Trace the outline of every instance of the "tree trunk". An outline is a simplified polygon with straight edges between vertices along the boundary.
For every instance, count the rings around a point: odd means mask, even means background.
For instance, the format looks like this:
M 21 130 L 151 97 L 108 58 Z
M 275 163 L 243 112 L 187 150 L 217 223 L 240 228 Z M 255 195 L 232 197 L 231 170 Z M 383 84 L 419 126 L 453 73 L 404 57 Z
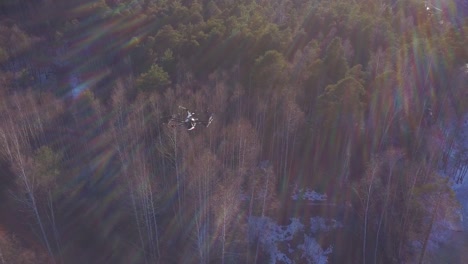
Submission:
M 386 195 L 384 205 L 382 209 L 379 221 L 376 237 L 376 242 L 374 254 L 374 263 L 377 263 L 377 253 L 379 245 L 379 240 L 380 232 L 383 220 L 383 218 L 386 213 L 388 208 L 387 209 L 388 204 L 389 196 L 391 185 L 391 180 L 393 172 L 393 168 L 394 164 L 393 164 L 390 169 L 388 182 L 387 185 Z
M 65 263 L 64 262 L 62 258 L 62 252 L 60 240 L 59 231 L 58 232 L 55 216 L 55 212 L 51 195 L 50 190 L 48 192 L 48 204 L 50 213 L 50 217 L 52 222 L 52 226 L 54 237 L 60 260 L 61 263 Z
M 181 220 L 181 208 L 180 185 L 180 175 L 178 163 L 177 141 L 177 132 L 174 128 L 174 132 L 173 134 L 174 136 L 173 140 L 174 154 L 174 158 L 176 174 L 176 182 L 177 190 L 178 208 L 178 217 L 179 223 Z
M 414 188 L 415 188 L 419 173 L 420 173 L 421 169 L 421 167 L 419 167 L 415 174 L 415 176 L 413 182 L 411 186 L 410 192 L 408 200 L 405 204 L 405 213 L 403 214 L 402 225 L 402 229 L 404 233 L 406 230 L 407 223 L 409 216 L 408 217 L 409 207 L 409 203 L 411 202 L 414 192 Z M 401 252 L 403 248 L 404 244 L 403 241 L 400 241 L 398 253 L 398 257 L 400 258 L 401 256 Z
M 36 203 L 36 199 L 34 195 L 34 190 L 31 181 L 26 173 L 25 169 L 25 165 L 23 159 L 23 155 L 20 149 L 20 143 L 16 133 L 13 130 L 13 142 L 15 149 L 15 153 L 10 152 L 10 158 L 12 162 L 16 162 L 20 171 L 19 178 L 20 176 L 21 181 L 29 199 L 28 204 L 31 208 L 41 232 L 42 238 L 45 244 L 49 254 L 54 262 L 53 253 L 45 230 L 44 225 L 42 220 Z
M 367 233 L 368 215 L 370 199 L 373 183 L 374 178 L 375 174 L 375 167 L 372 172 L 371 182 L 370 182 L 367 195 L 365 213 L 364 224 L 364 228 L 363 247 L 363 264 L 367 263 L 366 262 L 366 253 Z
M 423 263 L 423 261 L 427 245 L 430 235 L 432 231 L 434 220 L 435 222 L 435 217 L 437 213 L 440 202 L 441 199 L 437 199 L 436 207 L 435 208 L 432 214 L 429 227 L 424 240 L 423 242 L 423 246 L 421 252 L 418 263 L 421 264 Z
M 226 263 L 225 262 L 225 250 L 226 232 L 226 209 L 224 204 L 223 206 L 223 220 L 222 237 L 222 264 Z

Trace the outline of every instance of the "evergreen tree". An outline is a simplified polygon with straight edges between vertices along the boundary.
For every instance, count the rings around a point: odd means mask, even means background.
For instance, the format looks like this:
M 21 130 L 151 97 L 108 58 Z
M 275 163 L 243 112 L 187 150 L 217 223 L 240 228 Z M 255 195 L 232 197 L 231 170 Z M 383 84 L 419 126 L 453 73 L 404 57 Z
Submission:
M 326 50 L 325 56 L 323 61 L 325 66 L 325 73 L 328 78 L 328 83 L 335 83 L 344 78 L 346 73 L 348 70 L 348 63 L 347 63 L 342 42 L 340 38 L 336 37 L 331 42 L 328 46 Z
M 141 91 L 146 92 L 157 91 L 161 91 L 168 86 L 171 82 L 169 75 L 163 68 L 156 64 L 151 66 L 148 72 L 141 74 L 136 81 L 136 87 Z

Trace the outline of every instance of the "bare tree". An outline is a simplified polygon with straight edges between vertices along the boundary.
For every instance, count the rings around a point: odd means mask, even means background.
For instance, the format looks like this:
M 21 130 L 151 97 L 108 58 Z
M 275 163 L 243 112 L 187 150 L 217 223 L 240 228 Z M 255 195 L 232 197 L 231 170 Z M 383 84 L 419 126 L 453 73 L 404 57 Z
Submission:
M 14 195 L 17 199 L 26 205 L 28 209 L 32 212 L 40 229 L 41 237 L 45 245 L 50 256 L 53 258 L 53 252 L 50 243 L 50 239 L 47 234 L 43 218 L 39 210 L 36 194 L 37 180 L 32 170 L 31 158 L 25 153 L 31 153 L 31 150 L 28 150 L 29 144 L 24 128 L 18 127 L 10 113 L 7 113 L 7 117 L 4 123 L 4 127 L 0 127 L 0 134 L 2 146 L 2 151 L 10 161 L 22 190 L 24 191 L 25 197 L 21 195 Z M 35 132 L 32 127 L 26 124 L 30 132 Z
M 379 248 L 378 246 L 379 244 L 379 239 L 381 228 L 383 222 L 384 216 L 388 211 L 389 210 L 388 205 L 390 197 L 390 192 L 392 185 L 392 179 L 395 167 L 397 162 L 403 157 L 403 153 L 396 151 L 391 150 L 383 157 L 386 163 L 387 162 L 388 162 L 389 168 L 386 185 L 386 190 L 384 203 L 382 207 L 381 213 L 379 219 L 376 236 L 376 244 L 374 254 L 374 260 L 376 263 L 377 259 L 377 252 Z
M 365 201 L 364 217 L 363 244 L 363 263 L 366 263 L 366 259 L 367 239 L 368 224 L 369 218 L 369 212 L 372 193 L 373 191 L 374 181 L 377 171 L 379 167 L 378 161 L 374 161 L 370 166 L 367 173 L 365 180 L 369 181 L 366 183 L 367 187 Z
M 195 227 L 193 231 L 195 243 L 197 250 L 200 263 L 209 263 L 211 254 L 211 240 L 215 237 L 212 218 L 216 212 L 219 201 L 212 199 L 214 190 L 216 186 L 216 182 L 220 172 L 220 165 L 214 154 L 210 152 L 208 148 L 201 148 L 202 136 L 195 139 L 195 145 L 200 146 L 191 150 L 197 152 L 188 154 L 185 159 L 188 165 L 192 169 L 188 170 L 187 185 L 187 190 L 188 200 L 193 201 L 189 204 L 184 204 L 184 211 L 193 213 L 192 218 L 195 222 Z
M 305 119 L 304 114 L 299 108 L 295 101 L 295 93 L 287 91 L 284 97 L 283 102 L 283 112 L 282 110 L 283 115 L 282 119 L 284 124 L 281 127 L 281 133 L 282 135 L 280 143 L 279 152 L 281 157 L 280 161 L 279 172 L 283 182 L 282 186 L 285 188 L 289 187 L 290 168 L 293 158 L 292 158 L 296 141 L 298 129 L 304 124 Z M 286 190 L 282 190 L 283 192 Z
M 417 201 L 426 213 L 424 217 L 426 219 L 427 227 L 425 223 L 418 238 L 422 241 L 422 248 L 419 256 L 418 263 L 424 263 L 424 257 L 426 252 L 427 246 L 431 240 L 431 236 L 434 230 L 435 223 L 444 219 L 452 219 L 458 209 L 458 202 L 455 200 L 453 191 L 447 183 L 447 179 L 443 178 L 432 170 L 427 170 L 427 181 L 421 185 L 417 193 Z
M 61 158 L 50 148 L 46 146 L 46 128 L 51 125 L 52 121 L 61 112 L 61 104 L 46 94 L 40 102 L 33 92 L 28 91 L 23 93 L 15 93 L 8 96 L 8 103 L 0 104 L 0 155 L 10 162 L 11 167 L 17 178 L 16 182 L 20 192 L 12 192 L 13 196 L 24 205 L 33 216 L 39 229 L 40 236 L 53 262 L 54 260 L 54 251 L 61 252 L 60 237 L 52 192 L 56 191 L 56 181 L 60 173 L 59 165 Z
M 224 174 L 224 176 L 220 181 L 214 194 L 212 199 L 216 200 L 216 203 L 212 203 L 213 209 L 216 215 L 215 226 L 215 230 L 220 230 L 217 235 L 217 239 L 221 241 L 221 263 L 226 263 L 226 260 L 231 243 L 235 243 L 230 237 L 234 238 L 235 236 L 234 229 L 236 225 L 236 216 L 239 212 L 240 208 L 240 190 L 242 179 L 234 174 L 232 175 L 228 174 Z
M 158 262 L 160 258 L 160 246 L 156 204 L 157 197 L 154 196 L 154 192 L 156 183 L 151 180 L 150 166 L 147 159 L 145 149 L 140 147 L 146 140 L 147 134 L 149 127 L 146 120 L 147 113 L 145 105 L 138 101 L 135 105 L 127 106 L 123 96 L 123 90 L 117 87 L 112 98 L 114 106 L 116 111 L 112 129 L 113 133 L 113 143 L 121 162 L 123 177 L 127 185 L 127 189 L 130 197 L 132 210 L 141 246 L 144 252 L 145 258 L 145 262 L 150 263 Z M 123 109 L 132 109 L 130 111 Z

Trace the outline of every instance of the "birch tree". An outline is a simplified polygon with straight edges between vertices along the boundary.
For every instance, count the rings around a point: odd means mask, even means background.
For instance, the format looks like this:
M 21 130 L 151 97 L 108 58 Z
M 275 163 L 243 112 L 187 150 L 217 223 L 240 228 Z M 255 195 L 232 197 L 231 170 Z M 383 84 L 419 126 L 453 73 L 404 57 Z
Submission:
M 51 239 L 47 232 L 43 214 L 41 214 L 37 197 L 38 179 L 34 173 L 31 155 L 32 151 L 30 147 L 29 135 L 37 135 L 38 131 L 36 126 L 23 116 L 26 114 L 21 112 L 20 119 L 15 118 L 12 111 L 5 109 L 2 122 L 3 126 L 0 127 L 1 153 L 10 163 L 13 170 L 17 178 L 17 183 L 21 190 L 21 194 L 14 194 L 15 198 L 26 206 L 29 212 L 33 214 L 40 233 L 40 236 L 50 256 L 53 258 L 53 249 L 51 243 Z
M 113 142 L 121 163 L 123 177 L 130 197 L 131 206 L 139 239 L 146 263 L 154 263 L 159 261 L 161 253 L 160 252 L 159 229 L 157 217 L 157 197 L 155 197 L 156 182 L 151 179 L 151 169 L 145 149 L 140 147 L 147 141 L 148 126 L 146 119 L 148 112 L 145 104 L 139 101 L 134 105 L 128 106 L 123 96 L 123 90 L 117 87 L 112 98 L 114 106 L 116 110 L 112 129 L 114 138 Z M 124 110 L 125 107 L 131 109 L 131 111 Z
M 380 165 L 378 160 L 375 160 L 370 163 L 368 170 L 367 168 L 366 174 L 362 181 L 366 181 L 363 185 L 364 190 L 358 191 L 358 195 L 361 201 L 363 208 L 363 218 L 364 216 L 363 225 L 363 236 L 362 253 L 363 263 L 366 263 L 367 250 L 368 230 L 368 226 L 370 214 L 370 210 L 374 203 L 373 198 L 375 190 L 379 188 L 379 186 L 375 187 L 376 184 L 380 185 L 381 183 L 376 175 Z
M 241 261 L 235 256 L 241 252 L 234 252 L 236 244 L 242 237 L 239 235 L 242 233 L 241 224 L 237 215 L 240 211 L 241 199 L 241 188 L 242 178 L 235 174 L 224 174 L 223 177 L 218 184 L 212 197 L 213 201 L 212 205 L 215 216 L 215 230 L 218 230 L 216 234 L 216 238 L 220 243 L 220 253 L 221 263 L 228 263 Z

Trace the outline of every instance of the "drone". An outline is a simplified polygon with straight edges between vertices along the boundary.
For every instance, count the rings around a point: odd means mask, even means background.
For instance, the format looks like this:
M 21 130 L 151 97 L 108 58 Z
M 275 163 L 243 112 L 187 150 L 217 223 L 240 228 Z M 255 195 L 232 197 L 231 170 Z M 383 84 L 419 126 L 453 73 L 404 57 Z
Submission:
M 182 112 L 177 114 L 173 114 L 169 119 L 167 123 L 169 126 L 174 128 L 177 126 L 185 126 L 186 129 L 190 131 L 195 129 L 196 125 L 200 124 L 206 127 L 210 125 L 213 120 L 213 114 L 210 114 L 209 118 L 206 120 L 200 120 L 200 119 L 196 117 L 196 114 L 185 107 L 181 106 L 178 107 L 184 111 Z

